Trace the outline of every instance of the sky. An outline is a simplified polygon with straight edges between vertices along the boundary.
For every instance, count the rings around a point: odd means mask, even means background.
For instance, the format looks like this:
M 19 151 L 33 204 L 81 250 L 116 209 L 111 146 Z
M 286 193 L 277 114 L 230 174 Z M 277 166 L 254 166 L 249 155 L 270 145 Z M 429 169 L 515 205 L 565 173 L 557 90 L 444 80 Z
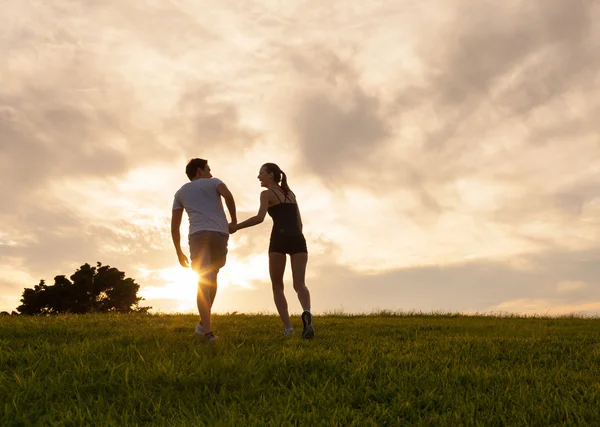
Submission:
M 194 156 L 208 159 L 214 175 L 225 182 L 235 197 L 240 221 L 257 213 L 261 188 L 256 177 L 263 162 L 275 162 L 285 171 L 302 213 L 309 254 L 307 277 L 314 313 L 367 313 L 380 310 L 435 312 L 600 315 L 600 26 L 600 3 L 587 0 L 492 0 L 254 1 L 148 0 L 144 1 L 10 0 L 0 3 L 0 281 L 0 310 L 14 311 L 24 289 L 99 261 L 122 270 L 140 285 L 140 294 L 155 312 L 195 312 L 194 275 L 179 266 L 169 232 L 173 194 L 186 182 L 185 163 Z M 227 266 L 221 271 L 215 312 L 275 312 L 269 279 L 267 250 L 271 221 L 268 217 L 263 224 L 231 235 Z M 301 312 L 287 271 L 286 290 L 291 312 Z M 187 216 L 183 217 L 182 240 L 187 251 Z

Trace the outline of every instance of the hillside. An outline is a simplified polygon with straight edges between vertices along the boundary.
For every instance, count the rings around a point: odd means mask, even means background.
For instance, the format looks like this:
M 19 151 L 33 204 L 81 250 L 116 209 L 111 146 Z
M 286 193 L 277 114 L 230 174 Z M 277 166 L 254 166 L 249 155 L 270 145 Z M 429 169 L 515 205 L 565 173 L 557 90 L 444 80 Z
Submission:
M 279 320 L 274 316 L 252 315 L 217 315 L 214 327 L 221 340 L 211 345 L 193 335 L 194 315 L 99 315 L 40 317 L 11 316 L 0 318 L 0 405 L 4 408 L 0 425 L 237 425 L 340 425 L 459 424 L 512 425 L 597 424 L 600 405 L 600 319 L 572 318 L 473 317 L 445 315 L 382 315 L 367 316 L 315 316 L 316 338 L 311 341 L 281 336 Z

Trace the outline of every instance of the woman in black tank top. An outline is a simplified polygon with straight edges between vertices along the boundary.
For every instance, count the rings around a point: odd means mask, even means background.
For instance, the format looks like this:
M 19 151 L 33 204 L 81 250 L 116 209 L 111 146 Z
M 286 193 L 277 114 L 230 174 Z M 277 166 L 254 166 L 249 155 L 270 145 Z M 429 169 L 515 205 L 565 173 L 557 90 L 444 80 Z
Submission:
M 269 268 L 275 303 L 284 326 L 284 335 L 294 334 L 288 310 L 287 301 L 285 297 L 283 279 L 288 253 L 290 257 L 294 288 L 304 311 L 301 316 L 303 324 L 302 338 L 311 338 L 315 335 L 310 310 L 310 294 L 305 282 L 305 274 L 308 257 L 306 241 L 302 231 L 303 226 L 295 195 L 287 185 L 287 178 L 285 174 L 276 164 L 267 163 L 261 167 L 258 177 L 261 186 L 267 188 L 260 194 L 260 206 L 258 214 L 230 228 L 230 233 L 259 224 L 263 221 L 267 213 L 273 218 L 273 225 L 269 247 Z

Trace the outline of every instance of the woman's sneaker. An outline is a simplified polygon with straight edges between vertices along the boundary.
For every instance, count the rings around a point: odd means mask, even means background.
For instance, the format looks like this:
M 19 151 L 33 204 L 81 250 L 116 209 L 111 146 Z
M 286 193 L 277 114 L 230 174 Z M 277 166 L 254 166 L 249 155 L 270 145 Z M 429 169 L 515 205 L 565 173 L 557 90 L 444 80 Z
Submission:
M 312 316 L 310 312 L 305 310 L 302 314 L 301 319 L 302 317 L 303 327 L 302 338 L 306 339 L 310 339 L 314 337 L 315 333 L 314 328 L 312 324 Z
M 204 330 L 203 325 L 199 324 L 197 324 L 194 333 L 200 336 L 204 336 Z
M 210 333 L 205 333 L 204 336 L 208 342 L 213 342 L 217 340 L 218 340 L 219 337 L 213 334 L 215 333 L 211 332 L 208 332 Z
M 294 331 L 293 328 L 284 328 L 283 331 L 284 336 L 290 336 L 294 335 Z

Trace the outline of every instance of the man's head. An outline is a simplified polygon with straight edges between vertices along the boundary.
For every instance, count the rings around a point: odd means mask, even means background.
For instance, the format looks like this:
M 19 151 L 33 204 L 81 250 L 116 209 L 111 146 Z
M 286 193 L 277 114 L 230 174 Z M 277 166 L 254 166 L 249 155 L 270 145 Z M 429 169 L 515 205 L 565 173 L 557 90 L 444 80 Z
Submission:
M 210 167 L 207 160 L 198 158 L 195 158 L 190 160 L 186 166 L 186 174 L 191 181 L 201 178 L 211 178 L 212 176 L 210 171 Z

